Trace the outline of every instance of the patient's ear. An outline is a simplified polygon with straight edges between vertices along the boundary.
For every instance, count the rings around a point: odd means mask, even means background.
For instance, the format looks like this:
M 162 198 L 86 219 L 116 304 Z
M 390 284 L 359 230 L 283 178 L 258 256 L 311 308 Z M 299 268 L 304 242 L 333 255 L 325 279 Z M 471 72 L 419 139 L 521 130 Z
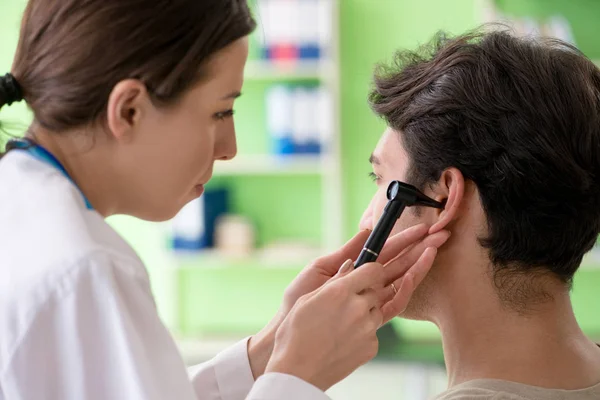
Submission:
M 445 208 L 437 210 L 438 214 L 437 221 L 431 227 L 429 231 L 430 235 L 443 229 L 453 220 L 457 217 L 458 211 L 462 202 L 464 194 L 465 186 L 464 178 L 460 170 L 453 168 L 449 168 L 443 172 L 438 182 L 435 190 L 436 196 L 436 200 L 441 201 L 445 201 Z

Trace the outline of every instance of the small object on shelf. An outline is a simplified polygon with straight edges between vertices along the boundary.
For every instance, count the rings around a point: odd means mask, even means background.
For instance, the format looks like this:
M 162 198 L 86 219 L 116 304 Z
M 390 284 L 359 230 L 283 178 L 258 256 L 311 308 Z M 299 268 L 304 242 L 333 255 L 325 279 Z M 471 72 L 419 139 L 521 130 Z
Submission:
M 277 84 L 268 90 L 267 97 L 267 110 L 268 132 L 272 138 L 274 154 L 281 155 L 316 155 L 321 154 L 324 146 L 331 138 L 333 129 L 331 116 L 333 112 L 332 105 L 326 88 L 321 86 L 316 87 L 304 85 L 293 86 Z
M 297 31 L 298 37 L 298 59 L 319 59 L 321 55 L 320 42 L 319 34 L 320 34 L 318 23 L 319 23 L 319 0 L 297 0 L 298 18 L 298 27 Z
M 238 215 L 227 214 L 219 217 L 216 224 L 215 239 L 215 245 L 220 254 L 234 258 L 246 258 L 251 257 L 255 250 L 255 246 L 256 234 L 254 226 L 248 217 Z
M 272 138 L 273 154 L 290 154 L 294 153 L 294 147 L 292 135 L 292 104 L 293 92 L 287 85 L 275 85 L 268 90 L 267 95 L 267 128 Z
M 300 86 L 294 90 L 293 95 L 292 133 L 293 143 L 294 154 L 320 154 L 320 145 L 316 111 L 318 104 L 317 92 L 313 89 Z
M 258 13 L 261 17 L 262 43 L 262 57 L 275 63 L 299 60 L 318 60 L 325 56 L 331 45 L 332 33 L 332 5 L 331 0 L 258 0 Z
M 171 248 L 175 251 L 193 252 L 212 247 L 214 243 L 215 222 L 219 216 L 227 212 L 228 198 L 228 193 L 226 189 L 206 189 L 205 193 L 200 197 L 186 204 L 178 214 L 171 220 Z
M 334 123 L 334 110 L 333 101 L 330 93 L 328 89 L 322 86 L 321 86 L 316 89 L 316 108 L 315 112 L 316 130 L 320 135 L 320 142 L 321 152 L 326 153 L 330 152 L 330 147 L 333 141 L 335 128 Z

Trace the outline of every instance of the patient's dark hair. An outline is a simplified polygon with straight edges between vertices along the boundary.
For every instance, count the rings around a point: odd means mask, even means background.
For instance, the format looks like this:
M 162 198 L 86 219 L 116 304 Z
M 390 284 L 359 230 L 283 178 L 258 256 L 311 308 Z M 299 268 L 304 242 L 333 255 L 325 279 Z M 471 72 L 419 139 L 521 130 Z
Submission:
M 551 273 L 569 286 L 584 254 L 594 247 L 600 228 L 600 70 L 575 47 L 555 39 L 517 38 L 505 29 L 479 29 L 451 39 L 440 33 L 428 44 L 415 51 L 399 51 L 391 64 L 378 66 L 370 99 L 373 110 L 399 133 L 411 160 L 408 176 L 412 183 L 422 188 L 437 181 L 446 168 L 455 167 L 477 186 L 489 229 L 480 242 L 488 251 L 494 267 L 494 281 L 501 299 L 520 308 L 549 295 L 538 288 L 534 277 Z

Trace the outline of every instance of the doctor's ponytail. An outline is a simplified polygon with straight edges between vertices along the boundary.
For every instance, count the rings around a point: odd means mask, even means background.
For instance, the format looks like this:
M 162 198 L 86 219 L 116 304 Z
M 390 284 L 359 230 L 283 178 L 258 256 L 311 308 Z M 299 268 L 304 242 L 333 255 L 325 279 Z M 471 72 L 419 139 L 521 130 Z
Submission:
M 23 100 L 23 93 L 21 87 L 15 78 L 10 72 L 5 75 L 0 77 L 0 110 L 3 106 L 7 105 L 9 106 L 14 103 Z M 4 126 L 0 120 L 0 133 L 4 133 Z M 5 153 L 2 148 L 0 148 L 0 159 Z

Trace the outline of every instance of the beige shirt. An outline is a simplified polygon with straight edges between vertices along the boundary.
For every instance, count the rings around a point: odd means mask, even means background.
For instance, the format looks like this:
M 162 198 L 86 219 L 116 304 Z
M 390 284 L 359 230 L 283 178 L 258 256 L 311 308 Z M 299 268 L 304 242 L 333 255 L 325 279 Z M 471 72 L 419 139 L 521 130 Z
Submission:
M 600 383 L 588 388 L 576 390 L 567 390 L 549 389 L 507 381 L 488 379 L 477 379 L 453 387 L 437 396 L 434 400 L 542 400 L 600 400 Z

